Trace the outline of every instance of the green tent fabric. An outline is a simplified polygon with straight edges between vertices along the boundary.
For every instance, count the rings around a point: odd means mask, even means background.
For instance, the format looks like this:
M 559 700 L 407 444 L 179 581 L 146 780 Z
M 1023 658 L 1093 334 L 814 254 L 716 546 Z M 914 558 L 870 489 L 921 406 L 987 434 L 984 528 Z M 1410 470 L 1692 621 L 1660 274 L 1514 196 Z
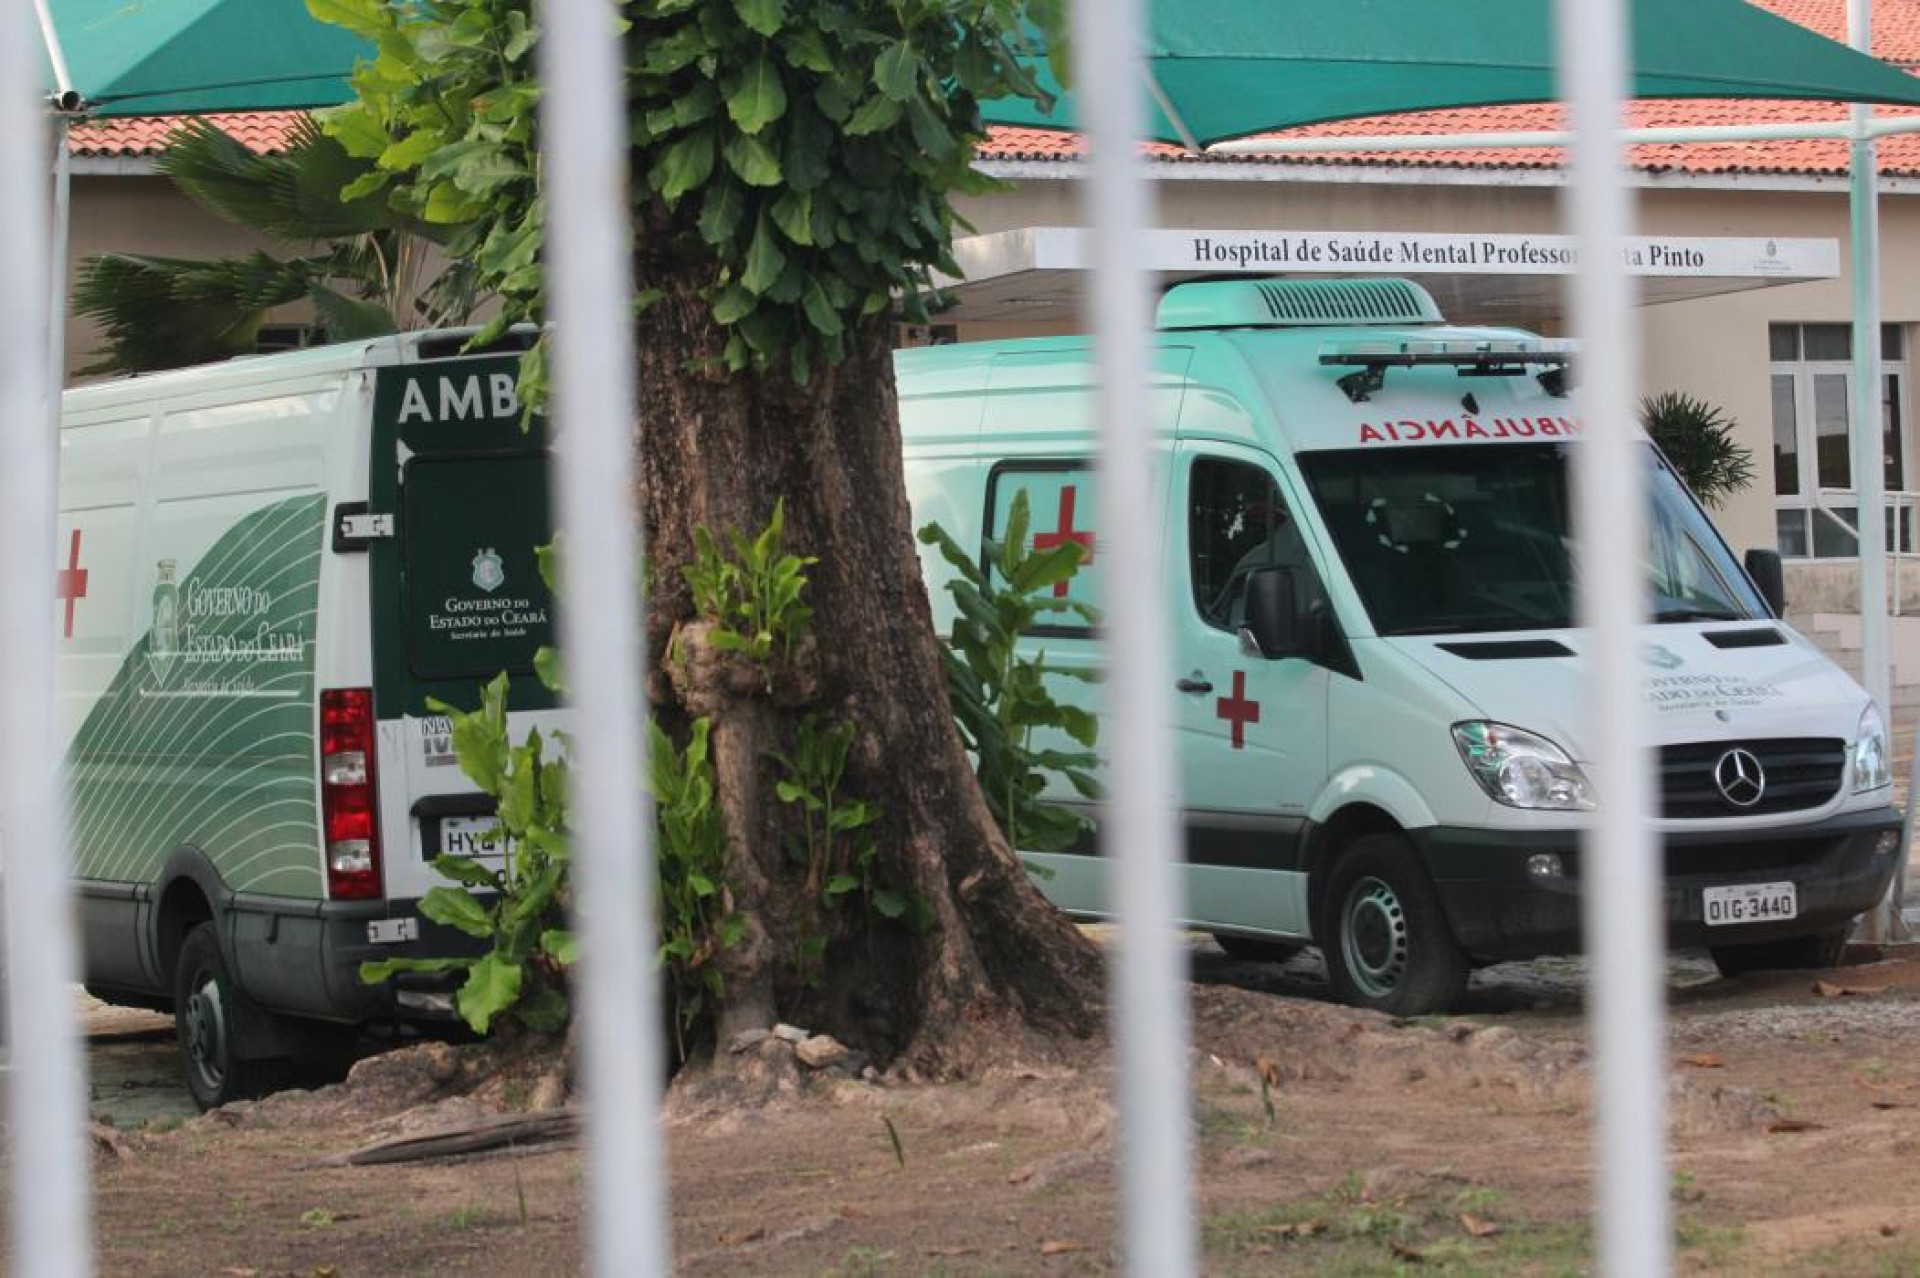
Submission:
M 304 0 L 47 0 L 53 28 L 86 114 L 98 117 L 306 108 L 337 104 L 352 97 L 347 78 L 357 61 L 375 51 L 356 35 L 312 18 Z M 43 85 L 51 95 L 57 87 L 50 57 L 43 57 Z
M 1146 59 L 1160 100 L 1151 104 L 1149 135 L 1164 142 L 1206 145 L 1238 137 L 1339 119 L 1413 111 L 1552 100 L 1556 95 L 1552 0 L 1151 0 Z M 1634 0 L 1633 16 L 1634 97 L 1800 99 L 1920 105 L 1920 79 L 1741 0 Z M 1019 98 L 986 103 L 984 115 L 993 124 L 1063 129 L 1075 128 L 1073 96 L 1066 92 L 1050 114 Z M 1059 87 L 1041 65 L 1039 75 L 1050 92 Z

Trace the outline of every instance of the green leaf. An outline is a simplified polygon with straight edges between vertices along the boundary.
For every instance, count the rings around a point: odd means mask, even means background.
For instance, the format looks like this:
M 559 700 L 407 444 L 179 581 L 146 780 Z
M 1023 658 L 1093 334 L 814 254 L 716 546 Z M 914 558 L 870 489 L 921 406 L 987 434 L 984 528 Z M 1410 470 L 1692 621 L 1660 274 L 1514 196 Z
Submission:
M 747 185 L 755 187 L 771 187 L 781 184 L 783 170 L 779 157 L 761 137 L 743 134 L 729 140 L 724 147 L 724 155 L 729 167 Z
M 855 890 L 860 886 L 860 880 L 854 876 L 846 874 L 838 874 L 829 879 L 824 889 L 825 896 L 832 897 L 846 894 Z
M 490 953 L 473 962 L 466 981 L 456 995 L 456 1005 L 461 1015 L 476 1033 L 486 1034 L 495 1018 L 512 1006 L 518 999 L 524 976 L 523 968 L 502 959 L 499 955 Z
M 496 891 L 499 886 L 499 875 L 493 870 L 467 857 L 449 854 L 441 854 L 434 859 L 433 866 L 439 874 L 460 883 Z
M 543 932 L 540 941 L 540 950 L 562 966 L 571 966 L 579 961 L 579 943 L 576 934 L 570 930 L 555 928 Z
M 734 6 L 742 21 L 747 27 L 762 37 L 771 37 L 780 32 L 786 18 L 786 0 L 734 0 Z
M 728 113 L 737 126 L 746 134 L 758 134 L 769 124 L 781 117 L 787 109 L 787 96 L 778 65 L 771 56 L 763 54 L 745 70 L 727 94 Z
M 709 184 L 697 226 L 702 239 L 709 244 L 718 245 L 730 241 L 738 230 L 747 206 L 747 191 L 739 182 L 723 179 Z
M 431 920 L 454 928 L 477 938 L 491 938 L 497 927 L 487 908 L 463 889 L 444 886 L 432 887 L 420 900 L 419 907 L 421 913 Z
M 713 131 L 709 129 L 701 129 L 678 140 L 667 148 L 649 176 L 662 199 L 671 204 L 706 182 L 713 170 L 715 160 Z
M 811 197 L 805 194 L 787 191 L 774 201 L 769 210 L 769 216 L 790 242 L 802 246 L 810 246 L 813 242 L 811 229 L 812 207 Z
M 743 287 L 753 294 L 763 294 L 771 288 L 785 268 L 787 259 L 778 242 L 777 234 L 770 218 L 763 216 L 758 223 L 740 282 Z
M 397 958 L 363 962 L 359 969 L 359 977 L 365 984 L 379 984 L 402 972 L 437 973 L 465 969 L 476 961 L 473 957 L 450 957 L 446 958 Z
M 896 103 L 904 104 L 916 95 L 921 62 L 910 44 L 903 40 L 889 45 L 875 61 L 873 80 L 880 92 Z
M 850 136 L 862 136 L 880 132 L 891 127 L 901 119 L 903 111 L 900 102 L 883 94 L 878 94 L 867 99 L 853 114 L 844 127 L 844 132 Z
M 899 919 L 908 911 L 909 903 L 905 896 L 891 889 L 879 888 L 872 893 L 871 902 L 875 911 L 887 919 Z

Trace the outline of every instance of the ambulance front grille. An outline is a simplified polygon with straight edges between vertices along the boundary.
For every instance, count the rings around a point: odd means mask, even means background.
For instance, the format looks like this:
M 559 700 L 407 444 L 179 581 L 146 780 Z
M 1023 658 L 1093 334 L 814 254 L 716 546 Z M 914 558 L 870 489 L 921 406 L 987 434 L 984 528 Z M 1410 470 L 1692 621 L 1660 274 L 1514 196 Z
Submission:
M 1764 740 L 1699 742 L 1664 746 L 1660 753 L 1663 816 L 1676 819 L 1699 819 L 1772 814 L 1818 808 L 1831 800 L 1838 791 L 1845 773 L 1846 743 L 1838 739 L 1785 738 Z M 1743 806 L 1730 800 L 1716 781 L 1716 771 L 1725 755 L 1734 750 L 1744 750 L 1757 762 L 1765 777 L 1759 801 Z

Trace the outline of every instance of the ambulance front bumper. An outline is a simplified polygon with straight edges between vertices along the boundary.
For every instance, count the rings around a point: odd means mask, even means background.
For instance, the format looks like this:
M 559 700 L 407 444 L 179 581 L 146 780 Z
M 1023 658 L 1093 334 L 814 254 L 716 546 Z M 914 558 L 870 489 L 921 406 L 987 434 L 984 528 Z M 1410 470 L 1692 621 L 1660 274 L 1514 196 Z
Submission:
M 1841 814 L 1819 822 L 1755 830 L 1665 834 L 1663 853 L 1667 943 L 1672 949 L 1778 940 L 1836 930 L 1880 901 L 1893 877 L 1902 822 L 1897 809 L 1887 808 Z M 1408 832 L 1425 859 L 1457 941 L 1475 959 L 1492 960 L 1580 952 L 1582 855 L 1578 831 L 1517 831 L 1432 827 Z M 1791 881 L 1795 885 L 1798 909 L 1792 920 L 1710 926 L 1704 918 L 1703 891 L 1712 887 Z

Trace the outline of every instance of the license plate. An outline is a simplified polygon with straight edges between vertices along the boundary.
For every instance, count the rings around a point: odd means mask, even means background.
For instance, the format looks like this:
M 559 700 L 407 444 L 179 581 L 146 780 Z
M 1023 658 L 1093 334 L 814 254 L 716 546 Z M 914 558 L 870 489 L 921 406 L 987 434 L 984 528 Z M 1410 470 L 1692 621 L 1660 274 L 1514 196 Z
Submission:
M 442 853 L 472 858 L 500 856 L 502 850 L 498 832 L 498 819 L 492 816 L 475 817 L 445 817 L 440 819 L 440 849 Z
M 1793 882 L 1770 883 L 1711 887 L 1703 890 L 1704 921 L 1710 926 L 1785 921 L 1797 916 L 1797 891 Z

